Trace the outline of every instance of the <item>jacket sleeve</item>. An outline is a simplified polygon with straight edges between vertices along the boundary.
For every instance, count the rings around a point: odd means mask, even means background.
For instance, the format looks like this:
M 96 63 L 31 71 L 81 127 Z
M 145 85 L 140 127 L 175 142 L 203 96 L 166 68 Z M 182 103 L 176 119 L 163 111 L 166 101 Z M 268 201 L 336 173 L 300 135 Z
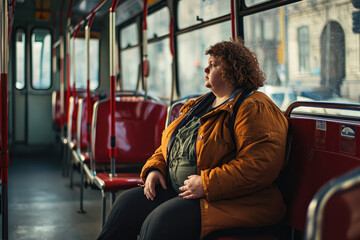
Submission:
M 143 182 L 145 183 L 146 178 L 147 174 L 150 169 L 157 169 L 161 172 L 163 176 L 166 176 L 166 162 L 163 156 L 162 150 L 162 146 L 160 146 L 155 152 L 147 161 L 143 167 L 141 172 L 140 177 L 141 177 Z
M 207 199 L 211 201 L 222 199 L 228 199 L 246 195 L 255 192 L 272 184 L 277 177 L 283 166 L 285 154 L 287 131 L 288 124 L 287 120 L 281 112 L 275 105 L 264 102 L 251 99 L 244 101 L 237 114 L 234 128 L 236 147 L 236 158 L 220 166 L 210 169 L 201 170 L 201 176 Z

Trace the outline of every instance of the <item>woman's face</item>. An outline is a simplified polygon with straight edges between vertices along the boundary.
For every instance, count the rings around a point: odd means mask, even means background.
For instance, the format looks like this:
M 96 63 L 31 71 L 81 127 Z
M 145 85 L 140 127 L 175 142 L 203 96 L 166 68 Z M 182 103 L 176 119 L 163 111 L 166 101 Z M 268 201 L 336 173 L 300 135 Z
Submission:
M 203 70 L 206 74 L 205 79 L 205 87 L 209 88 L 213 93 L 221 93 L 226 87 L 226 82 L 223 78 L 222 80 L 220 62 L 216 57 L 212 56 L 210 56 L 208 60 L 208 66 Z

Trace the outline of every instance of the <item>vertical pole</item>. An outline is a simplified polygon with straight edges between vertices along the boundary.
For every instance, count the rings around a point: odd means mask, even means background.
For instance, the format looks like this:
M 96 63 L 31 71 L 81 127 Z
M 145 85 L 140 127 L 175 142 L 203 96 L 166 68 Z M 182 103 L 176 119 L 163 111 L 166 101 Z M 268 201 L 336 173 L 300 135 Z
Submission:
M 2 0 L 1 29 L 1 160 L 0 164 L 1 170 L 1 199 L 2 221 L 2 240 L 8 240 L 8 170 L 9 164 L 8 141 L 8 88 L 8 73 L 7 75 L 8 67 L 8 12 L 7 0 Z
M 70 33 L 67 29 L 66 34 L 66 72 L 66 97 L 67 113 L 68 116 L 69 112 L 69 101 L 71 94 L 70 77 L 70 50 L 69 52 L 70 46 Z M 67 121 L 69 120 L 69 116 L 66 117 Z M 68 141 L 70 136 L 68 136 L 67 135 Z M 68 125 L 68 122 L 67 123 Z
M 66 109 L 69 109 L 69 100 L 71 95 L 70 78 L 70 50 L 69 52 L 70 46 L 70 28 L 69 30 L 71 23 L 71 14 L 73 2 L 73 0 L 70 0 L 69 5 L 67 16 L 67 20 L 66 37 L 66 73 L 67 79 L 66 77 L 67 90 L 66 103 L 68 108 Z M 67 119 L 69 119 L 68 117 L 67 115 Z M 68 136 L 67 136 L 68 138 L 70 137 Z
M 87 109 L 87 149 L 89 153 L 90 151 L 91 137 L 91 114 L 92 116 L 91 107 L 91 102 L 90 81 L 90 28 L 95 17 L 96 13 L 94 13 L 90 18 L 85 27 L 85 31 L 86 51 L 86 74 L 87 97 L 86 95 Z M 93 158 L 92 157 L 90 161 L 92 173 L 95 173 L 95 163 Z
M 148 80 L 149 68 L 148 56 L 147 45 L 148 45 L 147 38 L 147 12 L 148 0 L 144 0 L 143 13 L 143 56 L 143 62 L 142 67 L 143 65 L 142 71 L 144 82 L 145 97 L 145 101 L 147 100 L 148 88 L 148 83 L 147 85 Z
M 60 121 L 61 131 L 61 136 L 64 137 L 64 132 L 65 114 L 65 110 L 66 106 L 64 106 L 65 101 L 64 94 L 64 43 L 63 36 L 64 35 L 60 36 L 60 109 L 61 117 Z
M 115 79 L 116 81 L 115 74 L 115 66 L 113 46 L 115 45 L 115 21 L 116 7 L 118 3 L 118 0 L 114 0 L 110 9 L 109 18 L 109 46 L 110 68 L 110 102 L 111 124 L 111 142 L 110 149 L 109 153 L 111 161 L 111 170 L 110 177 L 115 177 L 115 169 L 116 145 L 115 122 Z

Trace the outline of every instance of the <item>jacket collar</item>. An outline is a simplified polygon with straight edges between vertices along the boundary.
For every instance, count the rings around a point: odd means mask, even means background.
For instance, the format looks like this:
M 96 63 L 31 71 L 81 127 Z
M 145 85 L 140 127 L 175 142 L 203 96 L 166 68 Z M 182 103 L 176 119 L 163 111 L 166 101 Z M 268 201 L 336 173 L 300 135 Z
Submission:
M 211 98 L 215 99 L 215 95 L 211 92 L 207 92 L 209 93 L 204 94 L 196 99 L 195 100 L 191 100 L 184 104 L 184 105 L 181 111 L 181 114 L 186 114 L 191 111 L 195 109 L 197 105 L 199 105 L 203 102 L 205 102 Z M 230 97 L 230 98 L 226 100 L 223 104 L 213 111 L 216 112 L 222 110 L 228 111 L 231 115 L 233 111 L 233 106 L 236 101 L 235 101 L 240 95 L 243 90 L 243 88 L 238 88 L 234 90 L 234 91 Z

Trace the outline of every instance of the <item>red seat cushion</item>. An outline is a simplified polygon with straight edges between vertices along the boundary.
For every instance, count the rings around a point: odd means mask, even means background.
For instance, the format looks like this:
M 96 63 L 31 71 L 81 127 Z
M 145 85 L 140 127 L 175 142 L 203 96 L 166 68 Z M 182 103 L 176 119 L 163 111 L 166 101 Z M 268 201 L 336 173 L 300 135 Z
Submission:
M 138 184 L 142 184 L 143 183 L 139 175 L 139 173 L 123 173 L 119 174 L 118 173 L 116 177 L 110 177 L 109 173 L 100 173 L 95 176 L 96 181 L 102 186 L 98 186 L 101 188 L 106 192 L 113 191 L 117 191 L 121 190 L 128 189 L 138 186 Z

